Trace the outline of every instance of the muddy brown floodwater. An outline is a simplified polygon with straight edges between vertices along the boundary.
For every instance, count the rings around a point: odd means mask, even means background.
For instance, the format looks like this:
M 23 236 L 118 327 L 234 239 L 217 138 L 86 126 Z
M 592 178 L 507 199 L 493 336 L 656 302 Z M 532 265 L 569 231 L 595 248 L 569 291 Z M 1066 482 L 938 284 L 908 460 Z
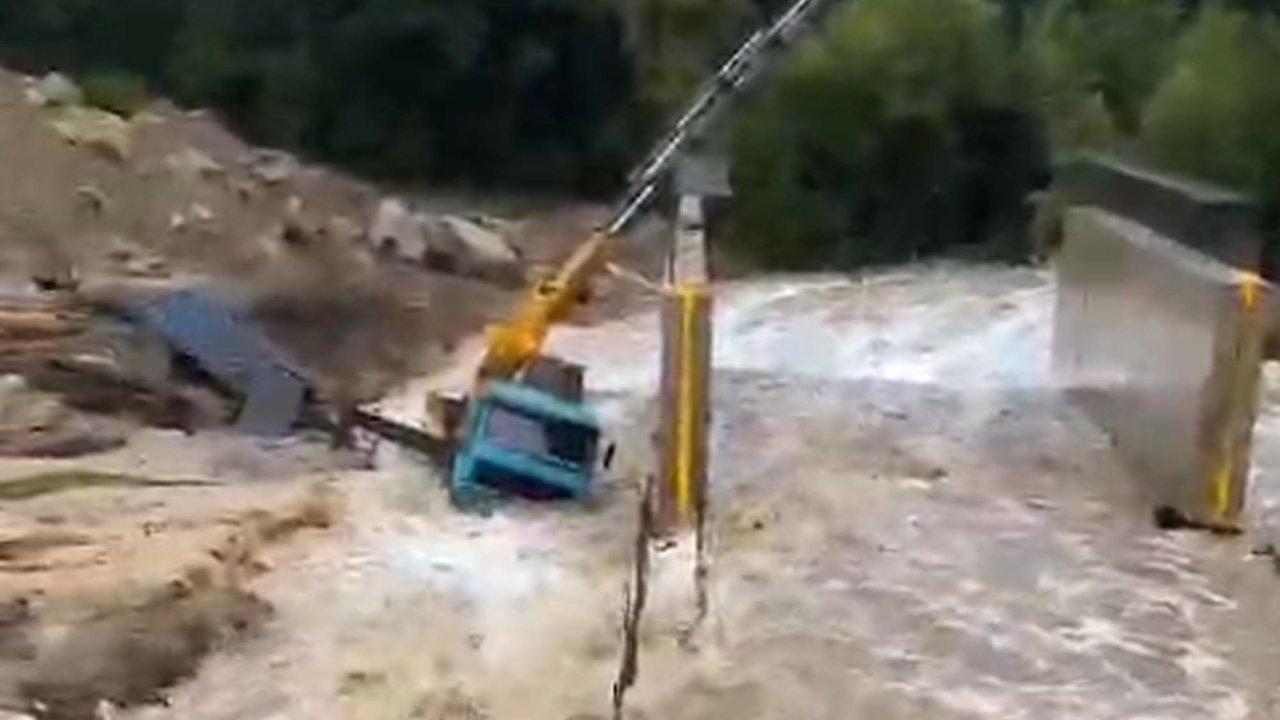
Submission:
M 653 603 L 642 637 L 641 671 L 626 716 L 656 720 L 769 719 L 1246 719 L 1280 717 L 1280 585 L 1269 560 L 1249 555 L 1258 533 L 1235 539 L 1156 531 L 1104 436 L 1056 396 L 1047 374 L 1053 288 L 1050 275 L 1038 270 L 933 266 L 865 276 L 784 278 L 724 285 L 717 295 L 712 487 L 711 617 L 689 638 L 680 626 L 692 609 L 680 601 L 681 578 L 664 575 L 688 550 L 679 546 L 659 557 Z M 609 427 L 622 442 L 620 469 L 590 506 L 513 506 L 484 519 L 448 509 L 436 476 L 410 458 L 388 453 L 378 470 L 341 478 L 350 500 L 344 524 L 328 536 L 295 546 L 254 589 L 277 609 L 263 636 L 212 660 L 164 706 L 136 710 L 130 717 L 271 720 L 422 718 L 564 720 L 608 717 L 635 497 L 633 478 L 643 471 L 656 376 L 657 322 L 651 313 L 556 335 L 553 350 L 591 364 L 588 379 Z M 388 406 L 412 415 L 425 381 Z M 1261 447 L 1258 491 L 1266 500 L 1270 455 Z M 464 381 L 469 347 L 455 372 L 434 382 Z

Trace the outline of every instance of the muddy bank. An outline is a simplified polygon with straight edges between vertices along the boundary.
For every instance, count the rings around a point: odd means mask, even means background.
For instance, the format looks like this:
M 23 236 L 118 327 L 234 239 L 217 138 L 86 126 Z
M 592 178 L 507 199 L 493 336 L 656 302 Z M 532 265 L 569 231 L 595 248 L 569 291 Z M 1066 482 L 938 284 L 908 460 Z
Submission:
M 272 606 L 253 589 L 254 582 L 272 569 L 271 555 L 300 536 L 331 528 L 341 515 L 341 501 L 326 484 L 285 482 L 276 487 L 236 488 L 219 481 L 169 479 L 87 470 L 64 470 L 17 476 L 0 482 L 0 511 L 7 520 L 0 548 L 0 707 L 58 720 L 86 720 L 99 717 L 100 707 L 125 708 L 164 702 L 171 688 L 194 675 L 206 656 L 256 637 L 273 614 Z M 163 509 L 134 516 L 130 499 Z

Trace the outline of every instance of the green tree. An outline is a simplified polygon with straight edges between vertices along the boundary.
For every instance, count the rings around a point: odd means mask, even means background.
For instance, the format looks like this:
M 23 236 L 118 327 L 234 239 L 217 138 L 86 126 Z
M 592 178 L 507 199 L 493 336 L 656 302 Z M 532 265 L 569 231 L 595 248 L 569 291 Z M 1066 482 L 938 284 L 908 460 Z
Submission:
M 101 108 L 126 116 L 132 115 L 145 107 L 149 99 L 145 80 L 140 76 L 124 71 L 94 71 L 82 77 L 81 85 L 86 103 Z
M 56 67 L 90 81 L 103 105 L 133 105 L 139 85 L 131 77 L 188 105 L 212 106 L 255 141 L 299 149 L 374 174 L 406 176 L 421 180 L 527 184 L 541 188 L 598 189 L 616 183 L 623 158 L 637 151 L 637 77 L 616 4 L 595 0 L 115 0 L 43 0 L 33 3 L 0 1 L 0 59 L 37 72 Z M 702 12 L 689 15 L 705 32 L 721 27 L 713 22 L 722 4 L 706 2 Z
M 1024 57 L 1032 67 L 1038 101 L 1059 146 L 1106 145 L 1139 132 L 1143 106 L 1167 71 L 1179 27 L 1180 9 L 1176 3 L 1165 0 L 1055 0 L 1040 6 L 1025 38 Z
M 1271 75 L 1280 64 L 1280 32 L 1274 19 L 1212 5 L 1202 10 L 1194 24 L 1179 43 L 1173 70 L 1160 86 L 1147 109 L 1144 125 L 1143 151 L 1161 166 L 1228 184 L 1253 195 L 1258 200 L 1264 237 L 1268 239 L 1263 264 L 1273 270 L 1280 265 L 1280 138 L 1273 127 L 1280 116 L 1280 86 Z
M 743 38 L 752 25 L 760 21 L 764 9 L 748 0 L 620 0 L 617 5 L 625 24 L 629 46 L 634 53 L 639 81 L 640 99 L 647 110 L 657 115 L 671 112 L 685 101 L 727 52 Z
M 1144 144 L 1151 156 L 1167 167 L 1220 181 L 1251 191 L 1268 191 L 1276 166 L 1280 141 L 1275 140 L 1274 124 L 1280 116 L 1280 87 L 1272 76 L 1280 63 L 1280 35 L 1273 20 L 1264 20 L 1244 12 L 1213 6 L 1204 9 L 1179 43 L 1172 70 L 1160 86 L 1146 111 Z
M 1021 107 L 1011 49 L 997 8 L 981 0 L 867 0 L 839 8 L 822 37 L 802 47 L 772 86 L 737 125 L 735 144 L 735 185 L 744 211 L 737 233 L 745 248 L 774 262 L 852 264 L 903 259 L 958 244 L 986 241 L 1016 214 L 1042 160 L 1035 125 Z

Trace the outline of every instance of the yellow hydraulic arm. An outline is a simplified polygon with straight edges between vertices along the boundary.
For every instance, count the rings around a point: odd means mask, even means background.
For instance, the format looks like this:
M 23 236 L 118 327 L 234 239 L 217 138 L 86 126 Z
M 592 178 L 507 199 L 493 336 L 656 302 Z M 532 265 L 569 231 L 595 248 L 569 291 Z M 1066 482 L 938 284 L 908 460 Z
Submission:
M 487 335 L 487 350 L 479 371 L 479 380 L 510 378 L 538 357 L 551 325 L 566 319 L 577 302 L 585 299 L 591 278 L 605 266 L 608 237 L 603 231 L 596 231 L 586 242 L 579 246 L 555 276 L 543 280 L 535 285 L 517 307 L 509 321 L 489 327 Z
M 797 0 L 770 25 L 751 34 L 735 52 L 703 86 L 685 111 L 677 118 L 650 153 L 631 175 L 631 181 L 612 219 L 575 250 L 554 276 L 538 282 L 521 301 L 509 321 L 490 327 L 487 334 L 487 350 L 477 376 L 477 386 L 487 380 L 511 378 L 538 358 L 551 326 L 566 319 L 576 303 L 586 298 L 591 280 L 606 267 L 608 247 L 612 237 L 623 231 L 654 195 L 680 149 L 710 121 L 726 100 L 750 83 L 763 67 L 767 50 L 788 45 L 805 23 L 825 4 L 824 0 Z

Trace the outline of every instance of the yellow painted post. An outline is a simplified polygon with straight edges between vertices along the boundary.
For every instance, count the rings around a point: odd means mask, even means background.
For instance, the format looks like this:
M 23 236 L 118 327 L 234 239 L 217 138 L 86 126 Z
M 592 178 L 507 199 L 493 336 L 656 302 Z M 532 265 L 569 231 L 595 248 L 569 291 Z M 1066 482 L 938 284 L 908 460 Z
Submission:
M 659 393 L 659 425 L 657 437 L 660 465 L 655 497 L 655 531 L 664 535 L 695 528 L 701 519 L 708 466 L 707 431 L 710 409 L 711 347 L 711 297 L 706 258 L 706 237 L 702 227 L 702 201 L 698 195 L 682 196 L 677 219 L 675 237 L 667 265 L 667 290 L 662 309 L 662 363 Z
M 1240 307 L 1234 329 L 1235 334 L 1228 372 L 1230 379 L 1226 391 L 1224 420 L 1216 430 L 1220 433 L 1218 457 L 1211 482 L 1210 504 L 1214 522 L 1225 525 L 1235 525 L 1243 508 L 1252 441 L 1252 427 L 1256 419 L 1258 386 L 1264 329 L 1264 305 L 1268 284 L 1256 273 L 1240 271 L 1237 285 Z
M 682 528 L 691 528 L 696 523 L 703 496 L 707 473 L 707 427 L 709 415 L 709 394 L 711 334 L 711 294 L 703 283 L 688 283 L 674 288 L 665 300 L 663 310 L 663 362 L 660 398 L 659 452 L 661 461 L 660 478 L 655 499 L 658 530 L 664 535 Z
M 687 527 L 696 521 L 696 511 L 701 501 L 706 475 L 706 430 L 708 411 L 709 342 L 710 296 L 704 285 L 690 284 L 677 288 L 680 311 L 678 394 L 678 412 L 676 417 L 677 441 L 674 486 L 678 522 Z

